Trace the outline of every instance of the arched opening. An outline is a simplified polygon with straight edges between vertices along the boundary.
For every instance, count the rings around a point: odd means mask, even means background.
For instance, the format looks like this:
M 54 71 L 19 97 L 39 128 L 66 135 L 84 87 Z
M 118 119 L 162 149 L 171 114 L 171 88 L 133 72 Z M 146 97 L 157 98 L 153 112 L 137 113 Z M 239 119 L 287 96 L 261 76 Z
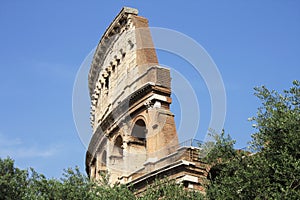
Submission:
M 146 142 L 146 135 L 147 131 L 145 122 L 143 121 L 145 120 L 140 119 L 136 121 L 132 130 L 132 134 L 130 134 L 136 138 L 141 141 Z
M 107 152 L 105 151 L 103 151 L 101 158 L 101 165 L 100 172 L 102 172 L 102 173 L 106 171 L 107 161 Z
M 131 164 L 132 170 L 135 170 L 141 168 L 139 167 L 143 167 L 143 165 L 147 159 L 147 147 L 146 142 L 147 144 L 146 136 L 147 132 L 146 125 L 145 121 L 142 119 L 138 119 L 134 124 L 132 128 L 129 148 L 132 158 L 130 158 L 135 160 L 135 162 Z
M 113 152 L 114 156 L 121 157 L 123 156 L 123 140 L 121 136 L 119 135 L 115 140 L 114 146 L 113 148 Z
M 90 177 L 94 179 L 95 178 L 96 178 L 97 173 L 96 158 L 93 158 L 91 165 L 90 172 Z

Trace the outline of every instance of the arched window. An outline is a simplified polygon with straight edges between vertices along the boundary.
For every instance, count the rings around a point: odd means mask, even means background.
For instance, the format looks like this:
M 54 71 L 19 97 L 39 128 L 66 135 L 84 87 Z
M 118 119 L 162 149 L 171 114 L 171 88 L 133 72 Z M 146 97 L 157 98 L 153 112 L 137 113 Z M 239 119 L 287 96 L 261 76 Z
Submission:
M 101 158 L 101 170 L 104 171 L 106 170 L 107 160 L 107 152 L 105 151 L 103 151 Z
M 90 172 L 91 178 L 96 178 L 97 173 L 96 158 L 93 158 L 91 165 L 90 171 L 91 170 Z
M 123 156 L 123 140 L 121 136 L 119 135 L 116 139 L 114 144 L 113 151 L 114 156 Z
M 146 137 L 147 131 L 145 121 L 141 119 L 138 119 L 134 124 L 133 128 L 132 129 L 131 136 L 130 151 L 133 152 L 134 156 L 135 163 L 132 163 L 132 167 L 136 169 L 142 167 L 144 163 L 147 159 L 147 144 Z
M 147 131 L 145 122 L 141 119 L 140 119 L 136 121 L 132 130 L 132 134 L 131 135 L 142 141 L 146 141 L 146 135 Z

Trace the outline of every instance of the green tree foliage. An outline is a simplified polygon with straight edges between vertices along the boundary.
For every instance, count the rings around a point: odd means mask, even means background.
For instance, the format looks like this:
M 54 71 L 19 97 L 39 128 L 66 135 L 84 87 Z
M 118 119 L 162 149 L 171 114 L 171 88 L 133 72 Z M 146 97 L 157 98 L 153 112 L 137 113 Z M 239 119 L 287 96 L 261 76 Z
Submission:
M 48 179 L 43 175 L 38 173 L 32 169 L 28 170 L 20 170 L 14 166 L 14 162 L 11 158 L 1 159 L 0 157 L 0 200 L 22 200 L 20 199 L 28 200 L 56 200 L 60 199 L 69 200 L 83 199 L 87 200 L 102 199 L 135 199 L 134 195 L 126 186 L 118 186 L 110 187 L 107 185 L 103 185 L 89 180 L 88 177 L 81 173 L 77 167 L 74 169 L 69 168 L 64 172 L 63 176 L 60 180 L 56 179 Z
M 200 192 L 192 190 L 187 190 L 183 188 L 183 185 L 175 183 L 175 181 L 171 180 L 164 179 L 162 180 L 158 180 L 154 182 L 156 183 L 149 185 L 149 186 L 143 196 L 138 199 L 141 200 L 152 200 L 156 199 L 169 200 L 199 200 L 204 199 L 204 196 Z
M 17 168 L 14 167 L 14 161 L 9 158 L 8 159 L 4 159 L 4 160 L 0 159 L 0 199 L 20 199 L 25 195 L 28 184 L 27 180 L 28 174 L 26 170 L 21 170 Z
M 202 194 L 198 192 L 194 191 L 185 190 L 182 185 L 179 185 L 172 181 L 163 180 L 161 181 L 157 181 L 147 189 L 144 195 L 140 197 L 136 197 L 131 189 L 123 185 L 108 186 L 105 178 L 99 182 L 92 181 L 85 175 L 81 173 L 77 167 L 74 169 L 69 168 L 64 172 L 63 176 L 60 180 L 54 179 L 47 179 L 44 175 L 37 173 L 34 169 L 26 170 L 20 170 L 14 166 L 14 162 L 11 158 L 0 159 L 0 199 L 7 200 L 23 199 L 24 200 L 62 200 L 60 199 L 69 200 L 94 200 L 98 199 L 103 200 L 111 199 L 122 200 L 135 200 L 170 199 L 176 199 L 180 200 L 189 199 L 202 199 Z
M 203 157 L 203 161 L 205 161 L 209 163 L 222 163 L 226 162 L 232 158 L 236 156 L 237 152 L 234 148 L 235 140 L 232 139 L 230 135 L 225 136 L 225 132 L 223 129 L 221 134 L 218 134 L 213 131 L 211 131 L 210 135 L 213 139 L 213 141 L 205 143 L 200 145 L 202 151 L 206 152 L 205 157 Z
M 294 81 L 292 87 L 281 94 L 275 91 L 271 91 L 264 87 L 255 88 L 256 92 L 255 94 L 262 102 L 262 106 L 258 110 L 257 116 L 252 119 L 255 123 L 254 125 L 258 132 L 252 135 L 251 147 L 256 153 L 248 155 L 243 155 L 238 153 L 229 158 L 230 162 L 223 162 L 221 169 L 217 164 L 213 166 L 219 169 L 218 173 L 213 177 L 207 191 L 207 197 L 211 199 L 300 199 L 300 107 L 300 85 L 298 81 Z M 218 151 L 220 145 L 218 146 L 214 151 Z M 219 139 L 220 143 L 225 142 Z M 228 153 L 226 155 L 232 154 Z

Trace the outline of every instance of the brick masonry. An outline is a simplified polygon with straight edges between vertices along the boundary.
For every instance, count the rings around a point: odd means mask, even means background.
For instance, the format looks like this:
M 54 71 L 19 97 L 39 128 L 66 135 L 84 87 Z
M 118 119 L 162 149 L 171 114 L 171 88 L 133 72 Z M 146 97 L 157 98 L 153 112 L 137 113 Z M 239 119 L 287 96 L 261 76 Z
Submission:
M 147 19 L 138 15 L 138 10 L 124 7 L 106 30 L 99 43 L 95 52 L 88 78 L 91 103 L 91 125 L 93 129 L 93 135 L 86 156 L 86 170 L 90 178 L 96 179 L 100 177 L 99 172 L 109 173 L 109 184 L 122 183 L 126 184 L 135 183 L 141 192 L 147 184 L 147 180 L 141 177 L 149 177 L 153 178 L 152 173 L 165 174 L 164 169 L 169 168 L 170 177 L 179 180 L 198 180 L 199 176 L 187 171 L 189 165 L 180 168 L 180 173 L 171 172 L 175 163 L 185 163 L 184 158 L 177 153 L 185 153 L 178 150 L 179 146 L 174 117 L 170 110 L 171 98 L 171 78 L 169 69 L 159 66 Z M 195 172 L 201 168 L 194 167 Z

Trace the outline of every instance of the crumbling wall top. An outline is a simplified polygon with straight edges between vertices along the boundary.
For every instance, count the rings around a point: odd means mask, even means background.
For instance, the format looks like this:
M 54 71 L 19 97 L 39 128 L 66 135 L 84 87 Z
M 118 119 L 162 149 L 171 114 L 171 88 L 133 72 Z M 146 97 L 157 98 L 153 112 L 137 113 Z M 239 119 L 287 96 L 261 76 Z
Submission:
M 131 15 L 135 15 L 134 16 L 138 15 L 138 10 L 134 8 L 127 7 L 123 7 L 119 13 L 115 18 L 113 21 L 106 30 L 101 39 L 97 47 L 94 55 L 93 60 L 89 73 L 88 77 L 89 91 L 91 95 L 95 86 L 95 81 L 97 80 L 99 73 L 101 64 L 100 63 L 103 58 L 103 57 L 108 49 L 105 47 L 109 46 L 110 37 L 114 36 L 114 35 L 119 33 L 123 30 L 124 32 L 124 29 L 128 29 L 128 22 Z

